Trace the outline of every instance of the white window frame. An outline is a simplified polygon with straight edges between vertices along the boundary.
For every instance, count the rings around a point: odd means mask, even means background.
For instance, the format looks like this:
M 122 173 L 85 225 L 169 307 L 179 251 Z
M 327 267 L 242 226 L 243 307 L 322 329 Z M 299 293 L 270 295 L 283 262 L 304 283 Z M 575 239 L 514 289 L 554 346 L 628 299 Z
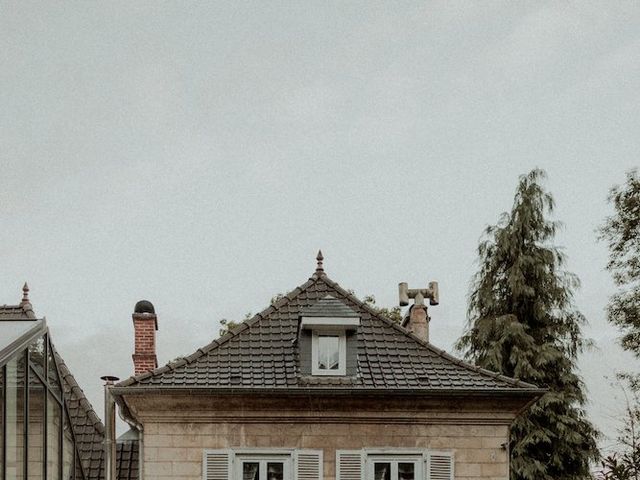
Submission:
M 282 462 L 284 466 L 284 480 L 321 480 L 323 476 L 323 450 L 283 448 L 238 447 L 240 448 L 214 449 L 204 449 L 203 453 L 202 474 L 202 480 L 243 480 L 243 462 L 261 462 L 264 467 L 269 462 Z
M 446 480 L 455 480 L 455 450 L 444 450 L 397 448 L 364 448 L 359 450 L 336 450 L 336 480 L 369 480 L 373 478 L 374 462 L 388 462 L 395 463 L 414 462 L 417 466 L 415 474 L 416 480 L 425 480 L 444 479 L 442 475 L 433 476 L 431 462 L 434 456 L 449 457 L 451 468 Z M 342 460 L 348 463 L 345 471 L 341 473 Z M 392 480 L 397 477 L 396 476 L 392 473 Z
M 343 330 L 312 330 L 312 375 L 331 376 L 346 376 L 346 332 Z M 319 336 L 337 336 L 339 340 L 338 342 L 339 354 L 339 365 L 337 370 L 323 370 L 318 368 Z
M 396 454 L 383 454 L 367 453 L 365 461 L 365 478 L 370 479 L 374 479 L 374 467 L 375 463 L 389 463 L 392 467 L 390 479 L 393 480 L 398 480 L 398 476 L 397 467 L 399 463 L 413 463 L 415 467 L 414 474 L 414 480 L 421 480 L 425 478 L 424 465 L 425 463 L 423 454 L 409 453 L 405 454 L 399 450 Z
M 292 456 L 290 452 L 284 452 L 275 454 L 271 453 L 260 454 L 258 453 L 244 453 L 239 452 L 234 455 L 233 480 L 242 480 L 243 476 L 243 464 L 247 462 L 250 463 L 259 463 L 260 467 L 260 470 L 266 478 L 266 467 L 267 463 L 283 463 L 283 476 L 284 480 L 293 480 L 293 468 Z

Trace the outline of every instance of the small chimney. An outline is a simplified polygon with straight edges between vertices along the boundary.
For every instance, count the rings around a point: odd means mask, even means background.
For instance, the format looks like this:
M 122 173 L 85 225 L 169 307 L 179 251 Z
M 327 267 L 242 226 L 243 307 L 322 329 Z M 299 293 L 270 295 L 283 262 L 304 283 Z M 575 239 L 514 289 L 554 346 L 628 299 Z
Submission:
M 132 356 L 134 367 L 134 375 L 138 375 L 147 371 L 157 368 L 156 343 L 157 319 L 154 307 L 152 303 L 146 300 L 142 300 L 136 303 L 132 317 L 134 326 L 134 352 Z
M 406 282 L 399 283 L 399 302 L 400 306 L 408 306 L 410 297 L 414 299 L 414 305 L 410 307 L 408 314 L 402 322 L 402 326 L 408 329 L 409 331 L 422 340 L 429 342 L 429 324 L 430 318 L 427 312 L 427 308 L 424 302 L 428 297 L 430 305 L 439 305 L 439 292 L 437 282 L 430 282 L 427 289 L 409 289 Z
M 403 321 L 403 326 L 416 336 L 422 340 L 429 341 L 429 326 L 430 318 L 427 313 L 427 307 L 423 305 L 414 305 L 410 307 L 408 314 Z

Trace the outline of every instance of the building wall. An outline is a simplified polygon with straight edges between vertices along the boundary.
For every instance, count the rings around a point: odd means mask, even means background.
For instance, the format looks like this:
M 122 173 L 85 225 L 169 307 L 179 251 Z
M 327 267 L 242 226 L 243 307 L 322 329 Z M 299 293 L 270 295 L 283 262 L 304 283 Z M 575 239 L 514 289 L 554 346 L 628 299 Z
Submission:
M 346 398 L 323 402 L 310 399 L 285 403 L 272 402 L 266 409 L 260 410 L 260 401 L 245 403 L 238 399 L 216 400 L 195 397 L 171 400 L 166 396 L 146 397 L 127 402 L 144 426 L 143 466 L 145 479 L 201 480 L 203 450 L 226 448 L 299 448 L 323 450 L 324 480 L 335 479 L 335 450 L 370 448 L 397 448 L 447 450 L 455 454 L 455 479 L 508 480 L 508 456 L 504 446 L 508 439 L 509 426 L 515 415 L 514 404 L 461 400 L 420 402 L 413 399 L 400 402 Z
M 425 448 L 454 451 L 456 479 L 508 480 L 507 453 L 502 447 L 508 437 L 508 427 L 504 425 L 401 425 L 361 424 L 355 425 L 333 424 L 276 424 L 265 423 L 245 424 L 237 423 L 203 424 L 168 422 L 164 423 L 150 423 L 145 426 L 144 466 L 146 479 L 201 480 L 203 451 L 209 449 L 241 447 L 288 448 L 302 448 L 323 450 L 324 480 L 335 479 L 335 462 L 336 450 L 381 447 Z

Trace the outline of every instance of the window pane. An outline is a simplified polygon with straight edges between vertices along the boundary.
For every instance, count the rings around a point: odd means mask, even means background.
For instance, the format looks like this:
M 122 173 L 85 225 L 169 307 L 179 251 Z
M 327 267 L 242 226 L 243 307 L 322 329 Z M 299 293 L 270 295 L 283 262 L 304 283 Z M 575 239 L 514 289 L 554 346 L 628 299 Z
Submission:
M 22 351 L 17 357 L 10 360 L 6 366 L 6 417 L 7 421 L 6 426 L 6 479 L 12 479 L 23 480 L 24 464 L 24 423 L 25 419 L 24 410 L 25 364 Z
M 322 370 L 339 370 L 339 336 L 319 335 L 318 340 L 318 368 Z
M 51 393 L 48 393 L 47 412 L 47 480 L 59 480 L 59 459 L 60 449 L 61 409 L 58 403 Z
M 376 462 L 374 465 L 374 480 L 391 480 L 391 463 L 386 462 L 382 463 Z
M 415 480 L 415 463 L 398 463 L 398 480 Z
M 30 363 L 33 368 L 44 378 L 46 378 L 46 375 L 44 367 L 45 361 L 45 340 L 43 336 L 29 346 L 29 351 Z
M 72 435 L 71 428 L 67 415 L 65 414 L 64 422 L 63 445 L 63 480 L 68 480 L 72 478 L 72 473 L 74 449 L 73 439 Z
M 280 462 L 268 462 L 267 465 L 267 480 L 284 480 L 284 464 Z
M 44 387 L 40 381 L 33 372 L 29 372 L 29 397 L 28 420 L 28 464 L 29 480 L 38 480 L 43 478 L 44 464 L 44 414 L 45 392 Z
M 243 462 L 243 480 L 259 480 L 259 462 Z

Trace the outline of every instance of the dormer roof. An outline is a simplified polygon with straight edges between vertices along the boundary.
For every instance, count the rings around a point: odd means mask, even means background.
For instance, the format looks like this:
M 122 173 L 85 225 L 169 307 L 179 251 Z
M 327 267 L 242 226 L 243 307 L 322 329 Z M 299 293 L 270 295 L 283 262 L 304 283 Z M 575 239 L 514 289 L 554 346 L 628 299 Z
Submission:
M 331 295 L 327 295 L 309 306 L 301 308 L 300 313 L 300 317 L 319 317 L 342 318 L 359 318 L 359 314 L 343 302 Z

